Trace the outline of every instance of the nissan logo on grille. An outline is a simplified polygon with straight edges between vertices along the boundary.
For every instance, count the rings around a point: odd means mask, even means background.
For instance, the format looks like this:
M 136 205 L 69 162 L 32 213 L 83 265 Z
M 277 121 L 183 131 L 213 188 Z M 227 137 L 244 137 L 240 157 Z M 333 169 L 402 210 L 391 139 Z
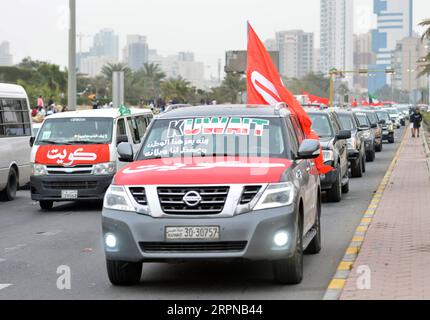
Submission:
M 184 197 L 183 196 L 183 201 L 187 206 L 192 207 L 199 205 L 202 200 L 202 198 L 200 194 L 198 192 L 194 191 L 189 191 L 191 192 L 186 193 Z

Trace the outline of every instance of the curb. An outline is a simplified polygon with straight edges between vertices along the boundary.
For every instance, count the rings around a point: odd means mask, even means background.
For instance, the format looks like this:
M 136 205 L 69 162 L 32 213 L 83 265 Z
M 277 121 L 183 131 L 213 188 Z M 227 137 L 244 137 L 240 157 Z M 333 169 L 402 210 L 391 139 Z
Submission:
M 427 140 L 428 133 L 427 129 L 428 129 L 426 125 L 424 125 L 423 128 L 423 134 L 421 135 L 423 140 L 427 161 L 427 164 L 429 172 L 430 172 L 430 149 Z
M 337 269 L 335 274 L 330 283 L 322 300 L 339 300 L 347 281 L 360 252 L 362 246 L 364 242 L 367 231 L 372 222 L 388 184 L 389 184 L 392 174 L 404 145 L 406 138 L 407 130 L 405 130 L 401 143 L 386 173 L 372 199 L 367 209 L 364 214 L 359 226 L 357 228 L 350 244 L 347 249 L 345 254 Z

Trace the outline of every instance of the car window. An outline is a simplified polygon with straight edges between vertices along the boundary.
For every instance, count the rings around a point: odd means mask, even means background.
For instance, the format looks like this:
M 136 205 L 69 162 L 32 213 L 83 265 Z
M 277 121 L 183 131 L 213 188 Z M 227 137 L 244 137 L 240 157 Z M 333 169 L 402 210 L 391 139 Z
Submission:
M 117 137 L 119 136 L 123 136 L 127 135 L 125 122 L 122 118 L 117 121 Z
M 304 134 L 300 125 L 298 121 L 296 116 L 292 115 L 291 118 L 291 122 L 293 127 L 296 134 L 297 139 L 299 144 L 301 144 L 305 138 Z
M 371 124 L 374 125 L 372 124 L 377 124 L 378 122 L 378 120 L 376 114 L 372 112 L 368 112 L 367 115 Z
M 341 123 L 341 126 L 343 130 L 356 130 L 353 118 L 350 114 L 339 114 L 338 117 Z
M 145 120 L 143 116 L 138 116 L 140 117 L 132 117 L 127 118 L 128 125 L 133 139 L 133 143 L 135 144 L 139 144 L 146 131 L 146 125 Z
M 323 113 L 319 114 L 309 114 L 310 117 L 312 121 L 312 129 L 317 133 L 320 138 L 328 137 L 332 137 L 334 136 L 334 132 L 328 115 Z
M 365 113 L 357 113 L 356 116 L 360 126 L 368 126 L 368 127 L 370 126 L 370 122 L 369 122 L 368 118 Z

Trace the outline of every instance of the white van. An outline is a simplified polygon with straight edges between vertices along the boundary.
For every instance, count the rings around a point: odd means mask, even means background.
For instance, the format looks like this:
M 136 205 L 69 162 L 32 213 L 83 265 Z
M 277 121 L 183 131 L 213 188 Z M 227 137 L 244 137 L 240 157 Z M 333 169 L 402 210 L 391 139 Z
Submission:
M 39 201 L 41 208 L 47 211 L 53 207 L 54 202 L 84 200 L 102 200 L 107 189 L 111 183 L 114 175 L 124 164 L 119 162 L 116 149 L 118 144 L 122 142 L 128 142 L 132 144 L 136 152 L 153 117 L 152 111 L 145 109 L 131 109 L 125 114 L 121 114 L 118 109 L 101 109 L 99 110 L 86 110 L 54 114 L 45 119 L 37 135 L 32 143 L 33 147 L 31 154 L 32 169 L 31 182 L 31 194 L 32 200 Z
M 32 133 L 30 107 L 27 95 L 23 87 L 15 85 L 5 84 L 0 84 L 0 193 L 0 197 L 5 200 L 9 201 L 14 199 L 19 186 L 24 186 L 29 183 L 31 170 L 30 161 L 31 148 L 28 142 Z

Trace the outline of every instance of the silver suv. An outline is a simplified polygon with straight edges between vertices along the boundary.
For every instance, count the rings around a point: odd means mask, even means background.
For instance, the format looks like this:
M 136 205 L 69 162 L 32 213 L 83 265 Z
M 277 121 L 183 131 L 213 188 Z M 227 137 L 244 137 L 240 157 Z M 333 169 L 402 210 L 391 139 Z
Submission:
M 139 151 L 134 156 L 132 146 L 124 142 L 117 148 L 121 160 L 132 162 L 117 174 L 105 197 L 102 219 L 104 244 L 109 278 L 113 285 L 131 285 L 140 282 L 143 262 L 161 262 L 244 259 L 249 260 L 268 260 L 273 262 L 275 279 L 282 284 L 296 284 L 301 282 L 303 277 L 303 253 L 317 254 L 321 249 L 321 189 L 319 175 L 313 160 L 320 154 L 320 146 L 317 141 L 305 139 L 297 118 L 284 107 L 252 106 L 204 106 L 184 108 L 168 112 L 155 119 L 149 128 Z

